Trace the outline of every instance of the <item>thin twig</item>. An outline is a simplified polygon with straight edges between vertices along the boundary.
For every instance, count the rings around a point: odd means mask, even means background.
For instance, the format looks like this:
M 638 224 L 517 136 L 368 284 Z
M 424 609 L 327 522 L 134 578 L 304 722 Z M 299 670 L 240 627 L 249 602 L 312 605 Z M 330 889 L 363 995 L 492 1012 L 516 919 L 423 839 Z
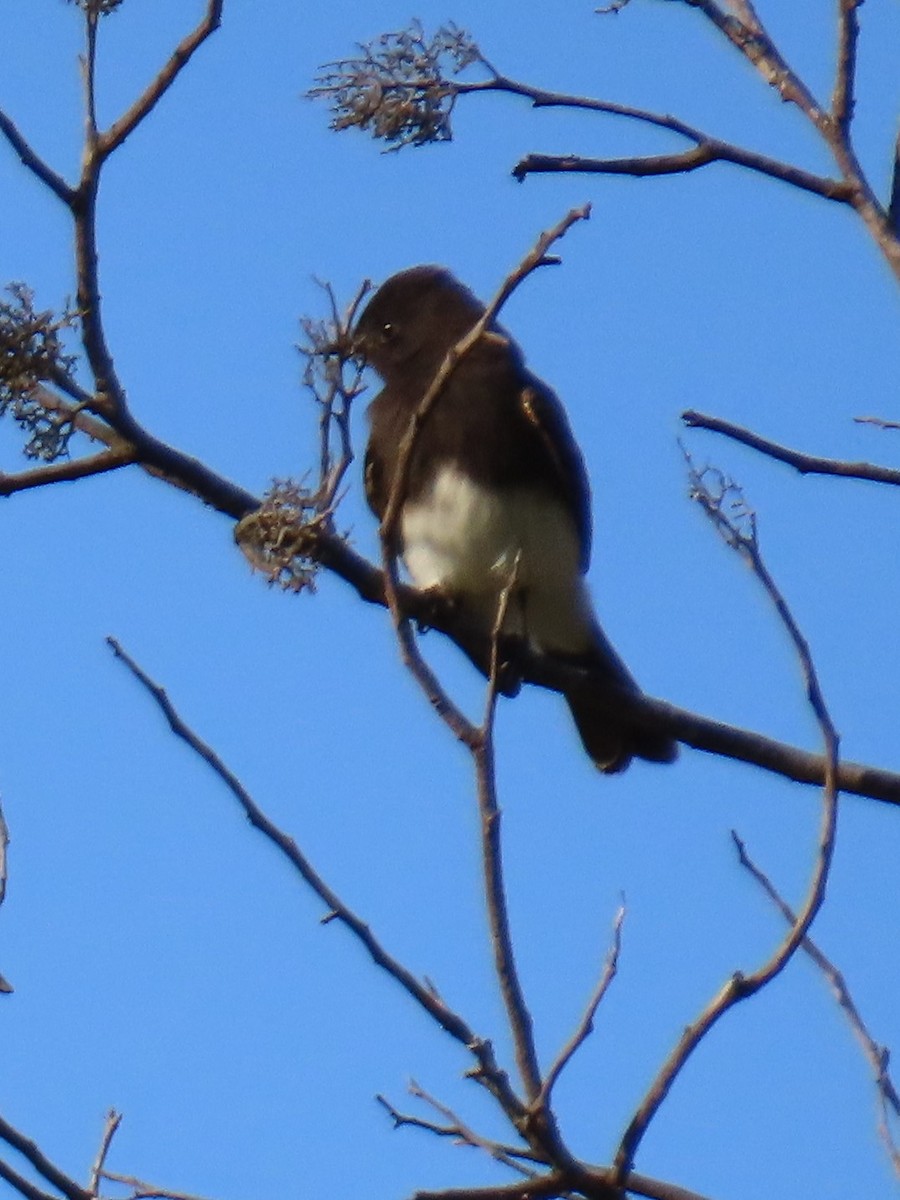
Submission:
M 421 1093 L 425 1099 L 432 1103 L 448 1117 L 449 1123 L 443 1124 L 399 1111 L 383 1094 L 377 1094 L 375 1099 L 388 1113 L 396 1129 L 406 1126 L 422 1130 L 443 1138 L 450 1138 L 486 1151 L 498 1161 L 514 1160 L 505 1163 L 518 1171 L 522 1170 L 520 1161 L 541 1163 L 545 1160 L 526 1147 L 517 1147 L 483 1138 L 474 1133 L 475 1142 L 468 1136 L 473 1133 L 454 1113 L 433 1101 L 426 1093 Z M 416 1095 L 422 1092 L 416 1084 Z
M 480 821 L 482 866 L 485 896 L 495 971 L 507 1016 L 520 1078 L 528 1101 L 533 1105 L 541 1089 L 541 1078 L 534 1039 L 533 1026 L 516 964 L 503 875 L 501 831 L 501 813 L 497 802 L 493 731 L 498 687 L 499 643 L 518 575 L 519 559 L 518 553 L 508 579 L 500 594 L 492 637 L 489 678 L 484 719 L 471 750 L 475 767 Z
M 0 906 L 5 899 L 8 877 L 7 848 L 10 842 L 8 827 L 3 813 L 2 804 L 0 804 Z M 14 990 L 4 976 L 0 973 L 0 994 L 11 994 Z
M 792 467 L 802 474 L 814 474 L 838 476 L 894 485 L 900 485 L 900 469 L 886 467 L 865 462 L 849 462 L 810 455 L 784 446 L 761 436 L 745 428 L 720 418 L 700 413 L 694 410 L 687 410 L 680 415 L 683 422 L 688 428 L 697 428 L 719 433 L 735 441 Z M 874 423 L 875 418 L 856 418 Z
M 0 802 L 0 906 L 5 900 L 8 878 L 8 872 L 7 851 L 10 839 L 8 826 Z
M 519 1160 L 525 1158 L 529 1159 L 533 1162 L 543 1162 L 535 1155 L 527 1151 L 519 1152 L 516 1148 L 504 1146 L 497 1142 L 483 1137 L 466 1124 L 455 1112 L 424 1090 L 415 1081 L 411 1081 L 409 1087 L 410 1094 L 429 1105 L 455 1129 L 456 1135 L 463 1143 L 487 1153 L 492 1158 L 528 1179 L 537 1178 L 536 1171 Z
M 131 1192 L 130 1200 L 204 1200 L 204 1198 L 194 1194 L 162 1188 L 134 1176 L 112 1172 L 103 1171 L 102 1178 L 129 1188 Z
M 808 701 L 819 725 L 825 749 L 825 781 L 816 859 L 804 903 L 784 938 L 766 962 L 751 974 L 735 973 L 685 1031 L 648 1090 L 623 1135 L 615 1160 L 620 1184 L 633 1165 L 635 1154 L 651 1123 L 685 1064 L 715 1024 L 732 1008 L 764 988 L 786 967 L 803 941 L 824 900 L 836 835 L 838 804 L 838 737 L 825 703 L 810 650 L 786 602 L 764 562 L 759 549 L 755 519 L 740 496 L 737 517 L 733 508 L 726 510 L 725 501 L 737 490 L 723 478 L 716 493 L 707 487 L 703 472 L 696 471 L 688 458 L 693 497 L 699 501 L 719 532 L 750 566 L 764 588 L 792 642 L 804 676 Z
M 900 421 L 890 420 L 875 416 L 859 416 L 853 418 L 854 423 L 872 425 L 882 429 L 891 431 L 900 430 Z
M 122 1121 L 122 1115 L 111 1108 L 107 1115 L 101 1140 L 97 1155 L 91 1169 L 88 1190 L 93 1197 L 100 1197 L 101 1177 L 106 1177 L 105 1165 L 111 1147 L 112 1141 Z
M 888 1070 L 889 1055 L 886 1049 L 875 1041 L 864 1022 L 843 975 L 810 937 L 806 935 L 801 944 L 802 948 L 816 965 L 830 987 L 838 1005 L 846 1017 L 872 1070 L 882 1109 L 881 1134 L 896 1174 L 900 1175 L 900 1150 L 891 1132 L 887 1110 L 891 1109 L 896 1117 L 900 1116 L 900 1097 Z M 732 829 L 732 836 L 740 863 L 765 892 L 790 926 L 798 922 L 795 913 L 782 897 L 770 879 L 751 858 L 742 839 Z
M 856 53 L 859 30 L 858 10 L 863 0 L 838 0 L 839 29 L 837 62 L 835 82 L 832 98 L 832 116 L 844 137 L 848 136 L 853 117 L 855 102 Z
M 490 1043 L 476 1034 L 463 1018 L 443 1001 L 434 989 L 426 986 L 386 950 L 361 918 L 354 913 L 325 882 L 293 840 L 269 819 L 217 753 L 194 732 L 179 715 L 163 688 L 152 680 L 115 639 L 110 637 L 106 641 L 114 653 L 148 692 L 161 710 L 174 734 L 186 742 L 223 782 L 235 798 L 252 826 L 276 846 L 325 905 L 329 921 L 337 920 L 344 924 L 363 946 L 375 963 L 394 979 L 440 1026 L 475 1058 L 477 1066 L 470 1074 L 485 1086 L 498 1101 L 511 1120 L 521 1120 L 525 1114 L 525 1107 L 514 1091 L 506 1074 L 497 1063 Z
M 540 1092 L 533 1105 L 538 1110 L 549 1107 L 552 1091 L 562 1072 L 593 1031 L 596 1013 L 616 975 L 621 947 L 621 933 L 626 911 L 624 900 L 615 914 L 612 941 L 606 957 L 600 978 L 578 1026 L 570 1039 L 564 1046 L 547 1072 Z
M 43 160 L 30 145 L 11 118 L 0 109 L 0 130 L 24 166 L 33 174 L 70 209 L 74 199 L 74 189 Z

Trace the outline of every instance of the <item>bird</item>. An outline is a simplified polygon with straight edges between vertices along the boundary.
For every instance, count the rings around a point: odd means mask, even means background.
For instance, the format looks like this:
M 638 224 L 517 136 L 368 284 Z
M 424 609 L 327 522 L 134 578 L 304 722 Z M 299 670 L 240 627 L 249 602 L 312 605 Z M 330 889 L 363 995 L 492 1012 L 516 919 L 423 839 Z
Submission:
M 599 771 L 610 774 L 624 770 L 635 757 L 657 763 L 673 762 L 678 746 L 668 735 L 642 726 L 597 699 L 597 682 L 636 696 L 641 689 L 600 627 L 586 584 L 592 541 L 591 493 L 586 467 L 562 403 L 550 387 L 527 369 L 522 349 L 496 320 L 491 320 L 483 333 L 457 363 L 417 429 L 408 463 L 394 547 L 415 587 L 443 594 L 473 627 L 488 636 L 494 631 L 503 597 L 507 606 L 503 634 L 523 641 L 531 649 L 591 672 L 592 680 L 573 683 L 564 694 L 584 748 Z M 445 267 L 421 264 L 392 275 L 371 296 L 352 331 L 353 352 L 378 374 L 384 386 L 368 406 L 369 433 L 364 468 L 366 499 L 380 521 L 390 502 L 400 449 L 412 419 L 446 356 L 485 314 L 485 305 Z

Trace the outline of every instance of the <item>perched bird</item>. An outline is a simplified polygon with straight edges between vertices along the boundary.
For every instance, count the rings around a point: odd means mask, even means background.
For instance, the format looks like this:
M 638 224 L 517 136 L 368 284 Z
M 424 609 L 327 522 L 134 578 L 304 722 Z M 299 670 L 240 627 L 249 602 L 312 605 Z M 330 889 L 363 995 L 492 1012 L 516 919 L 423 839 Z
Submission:
M 590 488 L 584 464 L 561 402 L 547 385 L 529 372 L 517 345 L 495 321 L 459 362 L 420 426 L 413 447 L 398 526 L 398 550 L 416 587 L 441 590 L 459 606 L 468 621 L 488 634 L 494 629 L 501 597 L 511 582 L 504 633 L 519 636 L 537 650 L 590 670 L 620 689 L 638 693 L 638 686 L 600 628 L 584 581 L 591 550 Z M 400 446 L 413 415 L 447 354 L 485 313 L 483 304 L 445 268 L 426 265 L 405 270 L 389 278 L 370 299 L 354 330 L 354 347 L 383 380 L 384 388 L 369 405 L 370 433 L 365 462 L 365 487 L 370 508 L 381 519 L 390 498 Z M 601 772 L 623 771 L 634 756 L 657 762 L 672 762 L 678 749 L 668 736 L 642 728 L 597 704 L 596 684 L 577 684 L 565 695 L 585 749 Z

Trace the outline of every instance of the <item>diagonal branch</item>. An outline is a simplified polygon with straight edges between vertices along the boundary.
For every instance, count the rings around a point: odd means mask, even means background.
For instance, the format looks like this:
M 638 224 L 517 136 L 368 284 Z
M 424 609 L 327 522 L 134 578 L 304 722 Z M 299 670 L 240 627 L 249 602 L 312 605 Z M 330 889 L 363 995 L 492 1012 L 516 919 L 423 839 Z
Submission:
M 796 104 L 821 132 L 825 132 L 829 119 L 808 88 L 789 66 L 766 30 L 749 0 L 734 0 L 739 16 L 724 13 L 713 0 L 682 0 L 687 6 L 700 11 L 756 69 L 768 84 L 776 89 L 784 100 Z
M 148 115 L 167 91 L 198 49 L 219 27 L 221 23 L 224 0 L 208 0 L 206 14 L 195 29 L 183 38 L 156 77 L 130 108 L 98 139 L 98 151 L 102 158 L 106 158 L 117 149 Z
M 185 723 L 160 685 L 156 684 L 115 639 L 110 637 L 107 641 L 114 654 L 149 693 L 161 710 L 174 734 L 183 740 L 219 777 L 235 798 L 252 826 L 277 847 L 328 909 L 327 921 L 339 920 L 364 947 L 374 962 L 388 974 L 452 1037 L 474 1056 L 478 1067 L 471 1074 L 492 1093 L 511 1120 L 521 1120 L 526 1110 L 512 1088 L 505 1072 L 498 1066 L 490 1043 L 476 1034 L 471 1027 L 430 988 L 387 952 L 365 922 L 346 905 L 317 872 L 293 839 L 270 820 L 215 751 Z
M 825 782 L 816 860 L 804 903 L 779 946 L 757 970 L 747 975 L 736 971 L 683 1034 L 655 1078 L 624 1133 L 615 1160 L 620 1184 L 633 1165 L 635 1154 L 652 1121 L 690 1057 L 717 1022 L 737 1004 L 757 993 L 782 972 L 800 947 L 823 903 L 836 837 L 838 805 L 838 737 L 825 704 L 810 649 L 785 600 L 760 555 L 754 516 L 747 512 L 742 496 L 737 517 L 723 503 L 735 489 L 723 479 L 717 494 L 710 491 L 701 472 L 696 472 L 688 459 L 693 493 L 728 544 L 747 561 L 768 595 L 793 644 L 804 676 L 808 701 L 820 728 L 825 749 Z M 744 519 L 749 525 L 749 533 L 738 526 Z
M 891 1133 L 888 1110 L 892 1110 L 895 1118 L 900 1116 L 900 1096 L 891 1078 L 888 1068 L 889 1054 L 885 1047 L 879 1045 L 870 1034 L 852 997 L 843 975 L 812 939 L 807 936 L 801 942 L 802 947 L 818 968 L 830 987 L 840 1008 L 844 1013 L 872 1070 L 882 1109 L 881 1134 L 896 1173 L 900 1176 L 900 1151 Z M 751 859 L 741 838 L 732 830 L 732 835 L 740 863 L 762 888 L 790 925 L 796 924 L 797 918 L 794 912 L 781 896 L 769 878 Z
M 784 446 L 761 436 L 745 428 L 720 418 L 700 413 L 694 410 L 687 410 L 681 414 L 681 419 L 687 427 L 719 433 L 739 443 L 795 468 L 799 473 L 838 476 L 896 485 L 900 485 L 900 470 L 864 462 L 849 462 L 810 455 Z
M 72 207 L 75 193 L 68 183 L 45 162 L 31 146 L 14 122 L 4 111 L 0 109 L 0 132 L 4 135 L 24 166 L 33 174 L 68 207 Z
M 0 1159 L 0 1179 L 5 1181 L 26 1200 L 58 1200 L 55 1195 L 43 1191 L 12 1168 L 4 1160 Z
M 92 1200 L 90 1193 L 81 1187 L 46 1157 L 34 1141 L 28 1138 L 0 1116 L 0 1140 L 4 1141 L 24 1158 L 39 1175 L 68 1200 Z M 42 1197 L 43 1193 L 38 1192 L 38 1196 Z M 30 1200 L 37 1200 L 36 1196 Z
M 621 932 L 626 912 L 624 899 L 614 917 L 612 942 L 606 957 L 600 978 L 577 1028 L 546 1073 L 540 1093 L 533 1104 L 536 1110 L 548 1108 L 552 1091 L 562 1072 L 592 1032 L 597 1011 L 616 975 L 621 947 Z

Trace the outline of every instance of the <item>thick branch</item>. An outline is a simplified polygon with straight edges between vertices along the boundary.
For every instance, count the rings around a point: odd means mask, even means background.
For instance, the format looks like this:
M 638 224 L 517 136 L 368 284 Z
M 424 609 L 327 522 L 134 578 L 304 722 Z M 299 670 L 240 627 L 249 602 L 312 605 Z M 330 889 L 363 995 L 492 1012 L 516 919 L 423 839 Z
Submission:
M 0 1138 L 25 1158 L 35 1171 L 53 1187 L 69 1200 L 91 1200 L 90 1194 L 49 1160 L 35 1143 L 7 1122 L 4 1118 L 0 1117 Z
M 0 1159 L 0 1179 L 4 1180 L 26 1200 L 58 1200 L 55 1195 L 43 1191 L 12 1168 L 4 1160 Z
M 900 485 L 900 470 L 863 462 L 847 462 L 810 455 L 787 447 L 767 439 L 743 427 L 719 418 L 700 413 L 694 410 L 687 410 L 680 416 L 686 427 L 703 429 L 721 434 L 792 467 L 802 474 L 815 474 L 839 476 L 895 485 Z

